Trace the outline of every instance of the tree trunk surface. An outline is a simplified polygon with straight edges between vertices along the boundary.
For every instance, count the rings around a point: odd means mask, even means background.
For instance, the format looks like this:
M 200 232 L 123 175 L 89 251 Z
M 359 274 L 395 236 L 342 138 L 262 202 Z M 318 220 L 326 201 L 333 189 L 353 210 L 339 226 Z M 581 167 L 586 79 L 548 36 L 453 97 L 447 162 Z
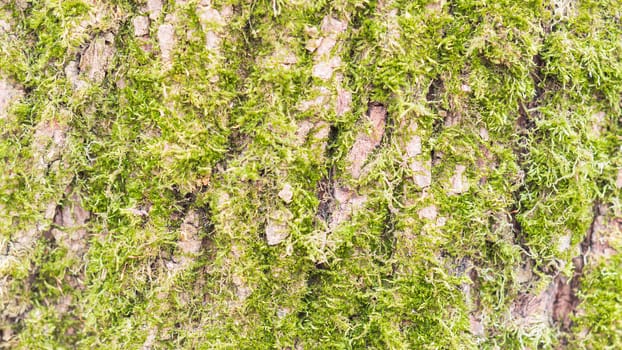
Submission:
M 622 348 L 622 1 L 618 0 L 551 0 L 537 1 L 423 0 L 249 1 L 227 0 L 0 0 L 0 348 L 213 349 L 611 349 Z

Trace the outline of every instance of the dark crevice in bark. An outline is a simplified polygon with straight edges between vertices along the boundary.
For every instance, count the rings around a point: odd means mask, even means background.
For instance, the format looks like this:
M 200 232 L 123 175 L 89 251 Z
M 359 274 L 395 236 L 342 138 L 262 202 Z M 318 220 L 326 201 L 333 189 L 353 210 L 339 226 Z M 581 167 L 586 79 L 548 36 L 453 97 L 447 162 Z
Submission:
M 328 222 L 331 216 L 332 212 L 331 208 L 331 204 L 334 198 L 332 194 L 334 191 L 333 173 L 334 173 L 333 169 L 329 169 L 328 174 L 321 179 L 317 184 L 316 189 L 316 194 L 319 201 L 317 212 L 317 217 L 323 221 Z
M 196 193 L 183 193 L 180 191 L 178 186 L 174 185 L 172 187 L 172 191 L 174 195 L 176 204 L 179 205 L 179 209 L 173 215 L 174 222 L 183 219 L 187 213 L 192 204 L 196 201 Z M 177 228 L 180 225 L 176 225 Z
M 215 231 L 215 225 L 210 219 L 213 215 L 212 208 L 208 205 L 200 211 L 200 216 L 201 220 L 199 229 L 203 229 L 204 233 L 201 238 L 201 248 L 203 253 L 212 261 L 216 253 L 215 249 L 216 249 L 213 239 Z
M 510 217 L 512 228 L 512 232 L 514 237 L 515 243 L 521 247 L 522 251 L 522 256 L 523 260 L 532 260 L 529 246 L 527 245 L 524 233 L 523 228 L 518 217 L 521 211 L 519 202 L 520 200 L 520 194 L 525 190 L 525 186 L 521 186 L 514 194 L 514 204 L 510 210 Z
M 532 190 L 526 180 L 526 175 L 529 171 L 530 142 L 536 131 L 536 124 L 537 110 L 542 102 L 546 80 L 543 74 L 543 70 L 545 63 L 539 54 L 533 57 L 534 68 L 530 74 L 534 87 L 533 96 L 527 101 L 518 101 L 518 110 L 515 128 L 517 138 L 513 146 L 519 171 L 515 185 L 516 189 L 512 192 L 513 203 L 509 208 L 508 218 L 511 228 L 514 243 L 520 247 L 522 262 L 519 268 L 528 270 L 530 280 L 538 279 L 537 274 L 532 274 L 534 268 L 548 274 L 558 274 L 558 271 L 548 271 L 537 263 L 533 257 L 521 219 L 521 215 L 532 208 L 524 208 L 522 194 Z M 552 294 L 553 300 L 558 292 L 558 283 L 555 279 L 553 284 L 548 287 L 546 291 L 537 294 L 532 290 L 528 292 L 519 292 L 517 298 L 513 303 L 514 309 L 511 314 L 523 323 L 535 314 L 551 315 L 554 311 L 549 309 L 553 307 L 548 296 Z
M 450 16 L 454 16 L 456 14 L 457 6 L 456 2 L 454 1 L 448 1 L 448 13 Z
M 396 216 L 398 209 L 394 208 L 392 202 L 389 202 L 386 209 L 387 211 L 384 218 L 383 229 L 381 236 L 384 251 L 382 255 L 386 256 L 386 261 L 382 263 L 391 263 L 391 270 L 388 277 L 392 278 L 396 271 L 397 267 L 394 261 L 397 245 L 396 224 L 397 221 Z M 402 202 L 404 193 L 403 188 L 403 179 L 392 190 L 392 197 L 397 201 Z
M 338 125 L 330 125 L 328 140 L 325 149 L 326 162 L 329 166 L 327 172 L 317 184 L 316 193 L 319 203 L 316 214 L 316 221 L 315 228 L 326 229 L 330 231 L 330 227 L 334 211 L 338 209 L 339 204 L 335 198 L 335 191 L 339 181 L 337 173 L 337 169 L 335 164 L 338 148 L 337 148 L 341 130 Z M 331 268 L 329 263 L 324 261 L 319 261 L 310 269 L 306 278 L 306 284 L 309 291 L 303 298 L 303 303 L 309 305 L 317 296 L 315 289 L 321 287 L 323 275 Z M 354 11 L 351 16 L 349 21 L 351 25 L 348 29 L 349 34 L 358 33 L 360 29 L 367 25 L 370 18 L 374 17 L 374 13 L 377 9 L 377 4 L 374 2 L 370 2 Z M 351 44 L 343 50 L 352 61 L 351 64 L 355 64 L 359 56 L 357 49 L 357 45 Z M 345 81 L 353 81 L 357 80 L 356 76 L 347 71 Z M 298 313 L 299 320 L 304 320 L 309 316 L 304 313 Z M 371 105 L 371 101 L 368 105 L 367 115 L 369 116 L 369 112 Z M 371 89 L 371 85 L 367 88 Z
M 337 207 L 334 196 L 336 186 L 339 186 L 339 179 L 335 176 L 336 168 L 332 166 L 327 173 L 318 183 L 316 193 L 317 193 L 317 197 L 320 201 L 317 213 L 317 217 L 321 219 L 325 222 L 330 222 L 333 212 Z M 334 161 L 335 156 L 337 151 L 336 147 L 339 136 L 339 129 L 335 126 L 331 126 L 327 146 L 326 157 L 329 162 Z M 391 136 L 387 136 L 387 128 L 385 127 L 381 138 L 378 145 L 374 148 L 373 152 L 369 154 L 365 162 L 366 163 L 373 157 L 373 153 L 385 144 Z M 376 102 L 369 102 L 367 114 L 369 116 L 371 108 L 385 108 L 384 105 Z
M 442 94 L 444 90 L 444 85 L 443 80 L 439 74 L 431 83 L 428 92 L 426 95 L 426 100 L 428 104 L 436 109 L 438 114 L 433 123 L 431 137 L 434 141 L 442 132 L 446 125 L 446 116 L 442 116 L 447 113 L 442 107 Z M 433 144 L 430 152 L 431 166 L 433 167 L 439 165 L 443 157 L 443 152 L 436 149 L 436 148 Z M 434 173 L 432 170 L 432 177 L 433 175 L 432 181 L 434 181 Z
M 75 307 L 64 305 L 68 302 L 62 296 L 52 296 L 56 293 L 50 293 L 50 289 L 60 288 L 63 286 L 68 286 L 74 290 L 82 290 L 84 287 L 84 280 L 86 271 L 84 266 L 76 273 L 72 273 L 71 269 L 66 268 L 63 280 L 60 280 L 54 275 L 47 275 L 41 271 L 40 266 L 44 266 L 49 264 L 53 264 L 56 257 L 54 252 L 63 248 L 55 238 L 52 233 L 52 229 L 64 229 L 66 224 L 63 220 L 63 210 L 65 206 L 70 204 L 65 202 L 69 201 L 67 192 L 60 203 L 56 206 L 52 227 L 42 233 L 42 238 L 45 242 L 45 248 L 41 255 L 41 259 L 37 265 L 31 264 L 31 268 L 27 279 L 21 287 L 28 288 L 33 295 L 33 299 L 21 313 L 15 316 L 6 318 L 5 321 L 12 325 L 12 333 L 19 334 L 23 326 L 23 320 L 26 319 L 36 304 L 40 303 L 47 306 L 53 306 L 61 317 L 73 319 L 74 328 L 80 329 L 80 319 L 74 315 L 73 310 Z M 0 333 L 0 349 L 2 346 L 2 338 Z M 86 251 L 78 256 L 83 259 L 83 255 Z M 62 336 L 68 336 L 66 333 Z
M 550 312 L 554 323 L 564 332 L 571 332 L 572 322 L 571 318 L 575 313 L 580 301 L 577 295 L 579 289 L 585 263 L 591 245 L 594 226 L 594 222 L 599 214 L 598 203 L 594 203 L 594 214 L 593 221 L 580 247 L 580 255 L 572 259 L 574 267 L 573 276 L 569 279 L 558 271 L 540 266 L 531 258 L 530 249 L 526 241 L 526 237 L 519 218 L 520 214 L 526 209 L 521 207 L 521 194 L 526 191 L 529 185 L 524 180 L 528 170 L 527 164 L 529 155 L 529 141 L 533 136 L 536 125 L 535 115 L 544 95 L 547 79 L 543 73 L 545 62 L 539 54 L 532 58 L 535 68 L 531 73 L 535 89 L 533 98 L 527 102 L 520 101 L 517 123 L 518 139 L 515 150 L 518 157 L 517 161 L 522 173 L 520 177 L 521 183 L 514 193 L 514 204 L 510 210 L 511 220 L 516 243 L 520 245 L 524 251 L 523 258 L 532 260 L 533 265 L 538 269 L 547 274 L 556 274 L 552 286 L 554 294 Z M 561 338 L 561 345 L 567 344 L 567 336 Z
M 317 184 L 317 197 L 320 201 L 316 216 L 328 224 L 335 206 L 334 192 L 336 184 L 336 168 L 334 165 L 329 168 L 327 172 Z M 350 25 L 347 31 L 350 34 L 358 33 L 363 27 L 368 25 L 369 19 L 375 16 L 375 12 L 378 8 L 379 4 L 375 2 L 369 2 L 357 8 L 352 12 L 349 20 Z M 337 141 L 340 135 L 340 128 L 336 125 L 330 125 L 329 134 L 325 154 L 328 164 L 334 163 L 337 150 Z M 351 59 L 353 64 L 359 59 L 358 46 L 351 43 L 348 47 L 343 49 Z M 346 71 L 346 81 L 356 80 L 355 76 Z M 369 114 L 369 103 L 367 112 Z M 323 6 L 327 8 L 330 6 Z
M 329 222 L 332 212 L 334 197 L 333 197 L 335 182 L 334 175 L 336 170 L 334 166 L 329 168 L 327 172 L 317 184 L 316 189 L 316 194 L 319 201 L 317 212 L 317 217 L 325 222 Z M 339 135 L 339 129 L 335 126 L 331 124 L 326 149 L 326 158 L 329 161 L 333 160 L 336 150 L 335 146 Z
M 383 230 L 381 234 L 381 239 L 384 244 L 384 248 L 385 252 L 383 255 L 387 257 L 383 263 L 391 263 L 391 270 L 388 277 L 392 278 L 396 271 L 397 267 L 395 263 L 393 262 L 396 251 L 397 240 L 395 224 L 396 224 L 396 220 L 395 213 L 392 207 L 391 203 L 389 203 L 383 224 Z M 396 197 L 399 195 L 398 191 L 394 189 L 393 196 Z M 399 188 L 400 186 L 396 186 Z
M 244 105 L 248 101 L 248 97 L 244 90 L 246 80 L 250 75 L 255 61 L 254 48 L 262 42 L 253 34 L 254 30 L 252 26 L 254 16 L 252 12 L 248 17 L 244 26 L 237 32 L 238 36 L 236 42 L 231 45 L 236 47 L 235 51 L 242 56 L 238 64 L 227 61 L 226 65 L 236 72 L 235 76 L 224 75 L 223 85 L 232 84 L 237 86 L 235 95 L 231 100 L 231 109 L 228 113 L 228 119 L 225 126 L 217 125 L 227 138 L 225 146 L 226 150 L 213 165 L 209 183 L 203 184 L 191 193 L 182 194 L 176 186 L 172 189 L 180 209 L 173 214 L 172 220 L 175 224 L 170 227 L 171 231 L 180 228 L 182 223 L 195 203 L 198 194 L 207 192 L 214 186 L 210 182 L 217 181 L 227 170 L 230 162 L 241 155 L 250 141 L 251 136 L 240 131 L 234 120 L 236 115 L 245 114 Z M 215 253 L 212 239 L 215 228 L 212 219 L 212 211 L 210 206 L 195 209 L 199 210 L 200 220 L 199 229 L 208 233 L 201 236 L 201 252 L 209 257 L 213 257 Z M 240 13 L 242 9 L 234 5 L 234 13 Z M 168 252 L 166 256 L 173 256 L 173 252 Z
M 383 264 L 391 263 L 396 252 L 397 236 L 395 235 L 396 231 L 396 216 L 397 210 L 390 201 L 386 205 L 386 212 L 383 223 L 383 228 L 380 236 L 382 244 L 380 255 L 386 257 L 385 261 L 380 262 Z M 376 102 L 370 102 L 368 107 L 375 106 L 379 106 L 385 109 L 385 128 L 380 142 L 375 151 L 385 147 L 390 147 L 394 140 L 395 132 L 398 132 L 397 128 L 399 128 L 398 121 L 388 113 L 386 105 Z M 392 194 L 391 198 L 393 198 L 397 201 L 401 201 L 404 194 L 403 186 L 404 184 L 403 179 L 400 179 L 391 190 Z M 391 278 L 395 273 L 397 266 L 392 263 L 388 278 Z M 369 114 L 370 108 L 367 109 Z
M 193 209 L 198 216 L 198 220 L 196 226 L 200 234 L 202 252 L 208 254 L 209 256 L 213 255 L 213 251 L 214 245 L 212 240 L 215 227 L 210 218 L 212 217 L 212 210 L 209 205 L 193 208 L 196 202 L 197 193 L 188 193 L 183 196 L 178 196 L 178 203 L 181 207 L 179 211 L 174 214 L 175 226 L 170 228 L 172 231 L 180 228 L 183 222 Z M 201 188 L 202 191 L 207 189 Z
M 330 231 L 341 224 L 346 223 L 350 220 L 356 207 L 354 201 L 360 201 L 364 203 L 366 199 L 357 196 L 357 189 L 342 185 L 340 179 L 336 174 L 336 169 L 333 165 L 318 183 L 317 188 L 317 197 L 320 201 L 316 215 L 317 220 L 321 221 L 320 229 L 327 230 L 326 234 L 331 235 Z M 372 128 L 371 135 L 363 132 L 359 134 L 348 156 L 349 160 L 353 150 L 359 144 L 361 151 L 353 153 L 357 156 L 356 160 L 360 167 L 349 168 L 350 175 L 356 178 L 369 161 L 383 144 L 389 140 L 386 124 L 387 116 L 385 105 L 371 100 L 368 104 L 367 114 L 368 120 L 372 122 Z M 333 161 L 336 155 L 340 129 L 332 125 L 329 134 L 326 150 L 326 157 L 329 163 Z M 390 244 L 389 251 L 384 243 L 379 249 L 388 256 L 391 254 L 393 244 Z M 316 263 L 316 269 L 330 268 L 325 262 Z M 384 238 L 392 235 L 383 227 L 383 243 L 387 242 Z M 345 198 L 337 199 L 338 193 Z
M 573 276 L 569 279 L 563 275 L 556 278 L 557 290 L 553 307 L 553 319 L 562 331 L 569 333 L 572 328 L 572 317 L 576 312 L 581 301 L 578 295 L 584 273 L 584 268 L 591 250 L 594 243 L 594 235 L 597 218 L 605 214 L 602 210 L 600 203 L 596 201 L 593 206 L 593 217 L 592 222 L 583 240 L 580 245 L 580 254 L 572 259 L 574 267 Z M 563 346 L 568 343 L 568 336 L 563 336 L 562 341 Z
M 533 57 L 533 62 L 536 68 L 531 72 L 531 76 L 534 83 L 534 96 L 526 103 L 519 100 L 519 106 L 517 122 L 517 126 L 518 139 L 514 151 L 517 156 L 517 160 L 520 171 L 519 178 L 520 184 L 513 194 L 513 204 L 510 210 L 510 215 L 515 242 L 524 250 L 523 259 L 530 259 L 529 248 L 526 242 L 526 238 L 520 221 L 519 216 L 523 209 L 521 206 L 521 194 L 527 190 L 527 185 L 525 181 L 525 177 L 528 171 L 526 163 L 529 153 L 529 140 L 533 131 L 536 126 L 532 112 L 538 108 L 544 93 L 543 85 L 545 84 L 545 79 L 542 72 L 545 63 L 539 54 Z
M 426 100 L 428 104 L 435 107 L 441 104 L 442 92 L 444 89 L 444 84 L 442 79 L 439 75 L 432 80 L 428 88 L 428 92 L 426 94 Z M 434 127 L 439 127 L 439 125 L 435 124 Z M 442 126 L 442 122 L 441 124 L 440 126 Z

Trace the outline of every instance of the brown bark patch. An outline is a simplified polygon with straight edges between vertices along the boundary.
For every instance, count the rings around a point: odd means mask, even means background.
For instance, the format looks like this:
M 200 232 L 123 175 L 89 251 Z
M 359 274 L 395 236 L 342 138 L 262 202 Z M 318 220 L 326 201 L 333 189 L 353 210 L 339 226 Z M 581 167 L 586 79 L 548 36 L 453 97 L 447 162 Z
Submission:
M 149 28 L 150 22 L 148 17 L 144 16 L 136 16 L 132 21 L 132 22 L 134 29 L 134 34 L 136 37 L 140 37 L 147 36 L 149 33 Z
M 8 116 L 8 111 L 11 104 L 23 96 L 23 91 L 6 80 L 0 78 L 0 119 L 6 119 Z
M 173 51 L 175 43 L 175 37 L 174 28 L 171 24 L 165 23 L 158 27 L 157 36 L 161 54 L 162 61 L 164 64 L 165 68 L 169 68 L 172 64 L 173 55 Z
M 83 255 L 86 251 L 87 243 L 87 230 L 85 225 L 90 217 L 90 213 L 82 207 L 80 198 L 76 192 L 70 195 L 67 203 L 61 207 L 58 207 L 54 219 L 54 227 L 50 232 L 56 243 L 65 247 L 71 252 L 79 256 Z
M 114 41 L 114 37 L 112 33 L 108 33 L 92 41 L 81 57 L 79 65 L 80 73 L 92 82 L 98 83 L 102 82 L 106 74 L 108 67 L 112 60 L 115 50 L 113 43 Z
M 385 129 L 387 113 L 386 107 L 378 103 L 370 103 L 367 119 L 371 128 L 369 133 L 365 132 L 361 132 L 357 137 L 348 155 L 347 160 L 348 164 L 347 171 L 353 178 L 357 179 L 361 176 L 363 166 L 370 155 L 373 151 L 380 143 Z

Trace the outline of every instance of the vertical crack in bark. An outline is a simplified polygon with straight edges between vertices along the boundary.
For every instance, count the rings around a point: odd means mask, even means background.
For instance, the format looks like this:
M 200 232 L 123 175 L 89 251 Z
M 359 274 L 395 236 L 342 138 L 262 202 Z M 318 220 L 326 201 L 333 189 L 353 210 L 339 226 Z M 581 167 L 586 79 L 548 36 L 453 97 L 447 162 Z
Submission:
M 509 210 L 509 217 L 514 243 L 521 247 L 522 264 L 518 272 L 517 279 L 519 283 L 529 285 L 536 277 L 532 271 L 536 263 L 530 251 L 520 217 L 524 210 L 521 196 L 528 188 L 525 177 L 528 171 L 527 164 L 529 153 L 529 142 L 536 125 L 532 112 L 538 108 L 543 96 L 545 80 L 542 71 L 545 63 L 539 53 L 533 57 L 534 68 L 530 75 L 534 85 L 534 95 L 528 102 L 518 101 L 518 116 L 516 124 L 518 139 L 514 147 L 514 153 L 516 154 L 519 171 L 517 178 L 518 186 L 513 193 L 513 203 Z M 557 283 L 555 279 L 545 290 L 537 294 L 532 291 L 520 291 L 510 306 L 511 316 L 516 326 L 539 331 L 549 327 L 553 306 L 557 293 Z
M 529 248 L 526 243 L 521 224 L 518 218 L 518 216 L 522 210 L 520 206 L 521 200 L 521 195 L 526 189 L 525 175 L 527 171 L 525 163 L 529 154 L 529 145 L 528 145 L 530 134 L 535 127 L 535 121 L 529 112 L 538 107 L 540 101 L 544 93 L 542 71 L 544 62 L 538 53 L 533 59 L 535 65 L 535 69 L 531 74 L 535 89 L 534 97 L 525 105 L 523 101 L 519 101 L 519 112 L 517 121 L 517 125 L 519 137 L 515 150 L 518 157 L 517 161 L 520 169 L 519 179 L 520 183 L 519 187 L 513 192 L 514 203 L 510 210 L 510 215 L 515 241 L 524 251 L 523 258 L 530 259 Z
M 380 256 L 385 257 L 385 260 L 380 262 L 383 264 L 392 263 L 392 267 L 387 277 L 392 277 L 395 272 L 395 266 L 392 262 L 396 251 L 397 236 L 396 235 L 396 216 L 398 209 L 394 207 L 393 203 L 401 198 L 405 192 L 402 190 L 403 178 L 389 178 L 391 195 L 386 204 L 386 213 L 384 217 L 381 238 L 382 245 L 380 251 Z M 397 122 L 393 116 L 389 114 L 386 107 L 382 105 L 385 115 L 385 127 L 379 145 L 375 148 L 391 147 L 398 127 Z
M 51 286 L 50 277 L 47 273 L 42 274 L 40 267 L 47 263 L 54 263 L 55 258 L 53 252 L 58 249 L 66 249 L 68 254 L 79 260 L 84 259 L 84 255 L 88 249 L 88 241 L 86 225 L 91 214 L 81 206 L 81 197 L 73 189 L 73 179 L 66 189 L 60 204 L 54 206 L 54 212 L 51 218 L 52 222 L 51 227 L 40 234 L 47 240 L 42 260 L 39 265 L 32 265 L 27 279 L 23 281 L 23 288 L 28 288 L 33 291 L 45 293 L 48 288 L 60 288 L 62 283 L 74 290 L 84 290 L 85 268 L 82 264 L 79 270 L 71 269 L 66 270 L 63 280 L 56 278 L 56 286 Z M 48 296 L 44 301 L 45 305 L 52 306 L 62 317 L 70 317 L 74 319 L 76 327 L 79 327 L 78 319 L 70 312 L 76 307 L 72 305 L 72 297 L 69 293 L 61 296 L 52 297 Z M 35 303 L 31 302 L 25 305 L 21 305 L 21 311 L 8 316 L 3 314 L 1 320 L 15 326 L 13 330 L 18 334 L 23 321 L 35 307 Z M 11 329 L 6 327 L 5 331 Z
M 367 201 L 367 196 L 358 194 L 355 189 L 343 184 L 341 178 L 335 176 L 335 170 L 333 167 L 324 178 L 318 182 L 317 195 L 320 200 L 316 217 L 321 224 L 317 232 L 316 242 L 320 251 L 325 251 L 328 243 L 328 236 L 342 224 L 350 220 L 356 211 L 364 206 Z M 356 179 L 368 172 L 373 165 L 368 163 L 377 147 L 381 147 L 381 142 L 385 135 L 385 126 L 387 115 L 385 105 L 370 101 L 366 118 L 371 125 L 372 129 L 370 134 L 363 131 L 357 135 L 355 142 L 347 156 L 348 165 L 347 170 L 348 176 Z M 331 146 L 336 142 L 338 135 L 338 128 L 331 128 L 328 149 L 329 160 L 333 157 L 334 147 Z M 320 260 L 327 258 L 323 256 Z
M 331 167 L 323 178 L 318 182 L 316 191 L 317 197 L 320 201 L 318 206 L 317 215 L 318 218 L 325 222 L 329 222 L 331 218 L 333 209 L 335 182 L 334 175 L 335 171 L 334 167 Z M 336 126 L 331 126 L 327 143 L 326 151 L 325 151 L 327 159 L 333 159 L 335 151 L 335 144 L 338 138 L 339 130 Z
M 392 205 L 392 203 L 388 203 L 388 211 L 386 215 L 383 223 L 382 240 L 385 244 L 385 254 L 387 257 L 386 262 L 391 263 L 391 269 L 388 277 L 392 278 L 396 274 L 397 266 L 394 259 L 397 251 L 396 247 L 398 238 L 396 234 L 396 209 Z M 400 195 L 399 191 L 396 189 L 401 188 L 400 184 L 393 189 L 393 197 L 399 197 Z
M 557 291 L 553 306 L 553 320 L 558 324 L 562 331 L 569 333 L 572 327 L 572 316 L 576 314 L 579 305 L 581 301 L 578 296 L 578 292 L 581 286 L 581 281 L 584 275 L 584 269 L 588 261 L 588 256 L 592 251 L 594 246 L 599 243 L 595 239 L 595 232 L 601 228 L 599 226 L 606 211 L 606 207 L 596 201 L 593 206 L 593 220 L 583 240 L 580 245 L 580 254 L 572 259 L 574 267 L 573 275 L 569 280 L 564 276 L 557 276 L 556 281 Z M 561 340 L 565 345 L 567 342 L 567 335 Z
M 594 216 L 593 222 L 580 246 L 580 254 L 572 259 L 574 267 L 573 276 L 569 279 L 557 271 L 542 271 L 549 274 L 555 273 L 557 274 L 553 281 L 545 291 L 538 295 L 521 294 L 526 300 L 523 304 L 517 299 L 518 311 L 525 314 L 517 316 L 525 318 L 539 318 L 538 312 L 550 316 L 555 324 L 564 332 L 570 332 L 572 325 L 571 318 L 575 313 L 580 301 L 577 295 L 583 273 L 586 259 L 591 246 L 595 222 L 600 213 L 599 204 L 595 203 L 593 208 Z M 529 171 L 525 167 L 529 153 L 529 137 L 536 125 L 531 113 L 537 109 L 543 96 L 546 82 L 542 72 L 544 64 L 543 58 L 539 54 L 534 57 L 535 70 L 531 74 L 535 87 L 535 96 L 526 104 L 519 101 L 519 116 L 517 122 L 519 137 L 516 152 L 518 156 L 518 163 L 521 170 L 520 178 L 522 182 L 514 193 L 514 204 L 510 210 L 512 229 L 516 243 L 520 245 L 524 251 L 523 258 L 530 260 L 533 266 L 534 262 L 529 253 L 530 249 L 527 243 L 519 217 L 522 210 L 521 205 L 521 194 L 526 190 L 528 185 L 525 181 L 525 174 Z M 566 336 L 561 341 L 563 345 L 567 343 Z
M 42 120 L 35 126 L 30 147 L 33 155 L 27 161 L 30 167 L 31 175 L 38 181 L 43 182 L 53 172 L 56 176 L 61 175 L 58 180 L 59 186 L 68 185 L 72 182 L 72 178 L 62 174 L 61 167 L 66 167 L 66 160 L 63 155 L 67 147 L 67 139 L 68 127 L 55 120 L 47 121 Z M 0 258 L 7 262 L 4 266 L 7 270 L 14 264 L 23 263 L 34 251 L 37 241 L 51 231 L 53 224 L 63 224 L 75 221 L 70 212 L 64 210 L 57 204 L 63 199 L 62 194 L 46 201 L 42 200 L 36 205 L 36 209 L 42 216 L 32 221 L 25 221 L 27 226 L 11 235 L 6 254 Z M 3 310 L 0 314 L 0 325 L 4 323 L 11 324 L 19 327 L 23 318 L 30 312 L 33 306 L 30 301 L 23 303 L 15 298 L 11 300 L 0 300 Z M 37 273 L 37 267 L 32 265 L 28 280 L 16 279 L 10 276 L 0 280 L 0 295 L 7 293 L 11 283 L 18 283 L 21 289 L 31 288 Z M 60 215 L 66 214 L 66 219 L 60 222 Z M 82 217 L 78 221 L 85 220 L 84 215 L 88 216 L 81 210 Z M 69 116 L 69 112 L 62 110 L 63 116 Z
M 353 145 L 348 154 L 346 159 L 347 165 L 346 170 L 354 179 L 358 179 L 369 171 L 369 162 L 374 152 L 381 144 L 383 140 L 388 129 L 386 126 L 387 122 L 387 110 L 385 106 L 380 103 L 374 102 L 368 104 L 367 118 L 371 125 L 371 131 L 369 134 L 364 131 L 358 134 Z
M 428 105 L 435 106 L 438 112 L 439 118 L 434 119 L 431 136 L 434 139 L 440 135 L 445 125 L 445 118 L 442 114 L 446 114 L 441 105 L 442 92 L 444 88 L 442 77 L 438 75 L 431 81 L 426 97 L 426 101 Z M 443 157 L 443 152 L 438 150 L 433 146 L 430 151 L 431 166 L 434 167 L 440 163 Z

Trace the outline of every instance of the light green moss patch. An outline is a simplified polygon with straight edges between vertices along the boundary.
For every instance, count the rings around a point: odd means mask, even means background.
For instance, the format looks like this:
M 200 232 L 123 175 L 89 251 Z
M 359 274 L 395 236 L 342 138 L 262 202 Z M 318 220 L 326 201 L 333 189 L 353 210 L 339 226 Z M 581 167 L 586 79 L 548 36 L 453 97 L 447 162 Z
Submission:
M 0 120 L 0 332 L 0 345 L 14 348 L 176 348 L 380 349 L 616 347 L 620 342 L 618 254 L 595 262 L 586 247 L 598 203 L 619 211 L 621 53 L 618 1 L 387 1 L 165 1 L 159 14 L 149 11 L 159 1 L 14 1 L 2 5 L 0 28 L 0 79 L 20 95 L 7 104 L 6 118 Z M 571 293 L 583 302 L 571 312 L 573 326 L 563 330 L 555 309 L 560 302 L 558 280 L 574 277 Z M 79 205 L 89 214 L 84 224 L 73 222 L 65 209 Z M 148 34 L 135 32 L 137 15 L 148 21 Z M 362 156 L 356 172 L 351 161 Z

